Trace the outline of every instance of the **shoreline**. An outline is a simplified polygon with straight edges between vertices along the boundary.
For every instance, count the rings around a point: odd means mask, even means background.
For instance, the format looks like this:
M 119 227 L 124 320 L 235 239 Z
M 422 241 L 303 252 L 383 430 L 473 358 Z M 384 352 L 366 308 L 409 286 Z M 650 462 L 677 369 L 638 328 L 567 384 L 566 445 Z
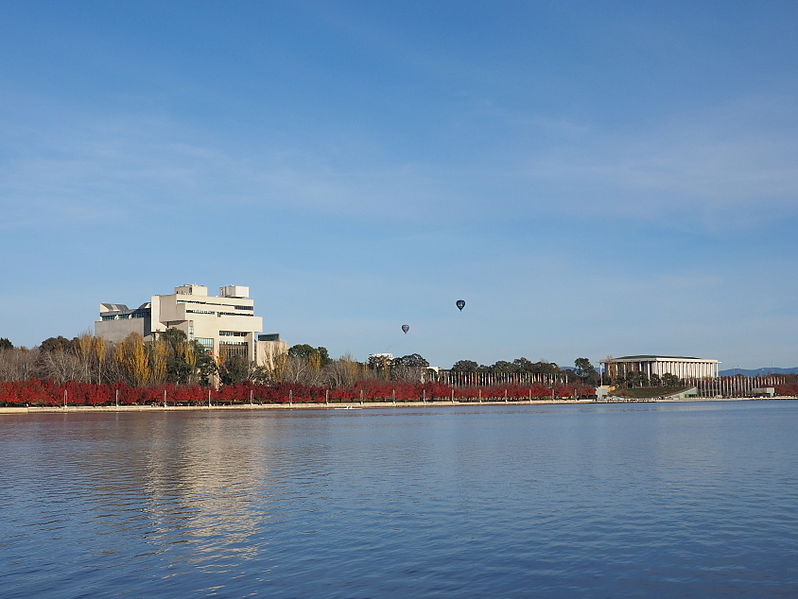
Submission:
M 234 410 L 254 411 L 267 410 L 323 410 L 397 408 L 426 408 L 476 406 L 545 405 L 602 405 L 636 403 L 726 402 L 741 401 L 797 400 L 798 398 L 787 396 L 760 398 L 743 397 L 727 398 L 648 399 L 618 399 L 597 401 L 590 399 L 574 399 L 539 400 L 462 402 L 458 401 L 412 402 L 374 402 L 308 403 L 250 404 L 214 405 L 168 405 L 86 406 L 82 405 L 66 406 L 22 406 L 0 407 L 0 415 L 16 415 L 50 413 L 99 413 L 140 412 L 164 412 Z

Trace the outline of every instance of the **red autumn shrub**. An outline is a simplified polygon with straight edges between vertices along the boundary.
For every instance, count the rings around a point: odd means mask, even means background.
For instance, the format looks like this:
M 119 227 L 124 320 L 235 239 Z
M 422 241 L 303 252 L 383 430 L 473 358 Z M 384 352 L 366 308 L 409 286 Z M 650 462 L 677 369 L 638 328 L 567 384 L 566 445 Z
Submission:
M 579 384 L 547 386 L 537 383 L 530 385 L 508 384 L 502 385 L 454 387 L 439 383 L 415 383 L 373 380 L 359 381 L 350 388 L 325 388 L 285 382 L 272 385 L 256 385 L 249 382 L 227 385 L 217 389 L 193 385 L 168 384 L 146 387 L 131 387 L 122 382 L 109 385 L 69 382 L 62 384 L 36 379 L 24 381 L 0 382 L 0 405 L 21 405 L 60 406 L 65 402 L 70 405 L 136 405 L 162 404 L 164 400 L 169 404 L 195 405 L 207 403 L 210 394 L 210 402 L 219 404 L 268 403 L 322 403 L 328 398 L 332 402 L 366 401 L 371 402 L 412 402 L 456 399 L 460 401 L 497 400 L 524 400 L 530 398 L 563 398 L 595 395 L 595 388 Z M 798 395 L 798 385 L 777 385 L 777 392 L 782 395 Z

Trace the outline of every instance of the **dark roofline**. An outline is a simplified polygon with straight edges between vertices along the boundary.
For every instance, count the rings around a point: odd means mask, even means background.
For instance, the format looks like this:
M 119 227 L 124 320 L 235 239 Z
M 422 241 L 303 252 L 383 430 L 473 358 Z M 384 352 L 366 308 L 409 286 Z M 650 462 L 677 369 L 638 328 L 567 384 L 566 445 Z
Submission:
M 655 355 L 631 355 L 629 356 L 624 356 L 609 358 L 606 360 L 628 360 L 632 359 L 641 360 L 661 358 L 668 359 L 674 359 L 681 360 L 685 359 L 694 360 L 713 360 L 709 358 L 701 358 L 689 356 L 677 356 Z

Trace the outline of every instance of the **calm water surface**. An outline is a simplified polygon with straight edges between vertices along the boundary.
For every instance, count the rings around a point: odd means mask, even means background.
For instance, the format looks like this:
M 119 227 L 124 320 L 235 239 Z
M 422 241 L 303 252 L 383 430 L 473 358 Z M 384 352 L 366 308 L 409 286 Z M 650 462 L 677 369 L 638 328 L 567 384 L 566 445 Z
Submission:
M 342 597 L 798 597 L 798 401 L 570 406 L 529 406 L 323 411 L 221 412 L 0 416 L 0 595 L 4 597 Z

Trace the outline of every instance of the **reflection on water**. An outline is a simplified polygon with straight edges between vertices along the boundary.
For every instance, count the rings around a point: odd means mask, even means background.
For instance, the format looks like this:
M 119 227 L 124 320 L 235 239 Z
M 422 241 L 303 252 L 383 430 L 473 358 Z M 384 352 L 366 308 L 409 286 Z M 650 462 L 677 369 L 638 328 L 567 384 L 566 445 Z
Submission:
M 146 414 L 59 414 L 0 418 L 0 506 L 0 563 L 4 597 L 255 595 L 274 597 L 541 596 L 795 596 L 798 592 L 798 534 L 796 468 L 798 409 L 796 402 L 741 402 L 663 405 L 518 406 L 342 411 L 206 412 Z

